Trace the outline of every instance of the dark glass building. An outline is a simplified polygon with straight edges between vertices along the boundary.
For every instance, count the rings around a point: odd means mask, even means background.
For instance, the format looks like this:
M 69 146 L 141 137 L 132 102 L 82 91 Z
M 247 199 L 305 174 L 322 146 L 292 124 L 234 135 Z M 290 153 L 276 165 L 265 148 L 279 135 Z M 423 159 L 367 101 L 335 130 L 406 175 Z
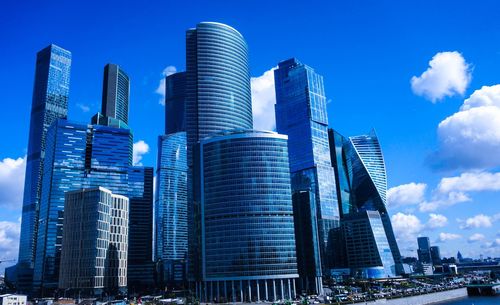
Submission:
M 299 261 L 299 272 L 301 276 L 301 288 L 319 294 L 323 292 L 321 283 L 322 269 L 332 268 L 326 250 L 330 230 L 339 226 L 339 215 L 336 195 L 334 171 L 331 164 L 328 137 L 328 120 L 325 94 L 322 76 L 318 74 L 310 67 L 301 63 L 297 59 L 293 58 L 279 63 L 278 68 L 274 71 L 276 95 L 276 124 L 277 132 L 288 135 L 289 139 L 288 148 L 289 146 L 290 167 L 293 193 L 308 191 L 312 192 L 314 196 L 309 197 L 311 205 L 316 205 L 306 210 L 314 210 L 317 228 L 301 228 L 313 235 L 307 237 L 315 246 L 300 250 L 300 244 L 297 251 L 308 252 L 307 256 L 317 256 L 309 261 Z M 301 221 L 302 215 L 295 214 L 297 223 Z M 319 247 L 320 252 L 314 251 Z M 297 199 L 302 197 L 296 195 Z M 311 274 L 313 269 L 315 274 Z
M 130 93 L 130 81 L 128 76 L 117 64 L 107 64 L 104 69 L 102 104 L 102 115 L 106 117 L 116 119 L 128 124 L 129 101 Z
M 18 288 L 20 292 L 29 292 L 32 279 L 32 270 L 36 248 L 37 227 L 42 178 L 44 170 L 47 131 L 50 125 L 58 119 L 67 117 L 71 62 L 71 52 L 52 44 L 37 53 L 35 76 L 30 123 L 30 129 L 28 145 L 26 174 L 25 180 L 18 266 Z
M 347 252 L 347 262 L 352 274 L 363 277 L 383 277 L 394 276 L 402 272 L 401 257 L 386 207 L 386 193 L 387 187 L 385 165 L 379 141 L 374 131 L 365 135 L 346 138 L 330 128 L 329 135 L 332 161 L 335 171 L 339 209 L 341 217 L 342 232 Z M 349 249 L 355 249 L 356 239 L 370 239 L 375 241 L 376 247 L 370 247 L 372 252 L 360 251 L 349 253 Z M 364 234 L 354 235 L 350 239 L 347 231 L 350 223 L 354 221 L 365 227 Z M 384 249 L 387 242 L 392 258 L 384 255 L 387 249 L 380 253 L 380 249 Z M 367 258 L 380 256 L 379 264 Z M 380 231 L 379 219 L 384 230 Z M 374 272 L 377 268 L 381 272 Z
M 204 303 L 216 300 L 222 302 L 253 302 L 263 300 L 291 299 L 295 297 L 296 281 L 298 277 L 297 267 L 287 141 L 287 136 L 277 134 L 272 132 L 248 131 L 239 130 L 223 132 L 204 139 L 199 143 L 199 158 L 194 171 L 199 179 L 196 201 L 200 201 L 200 258 L 200 279 L 196 284 L 196 293 Z
M 431 246 L 430 249 L 430 253 L 433 266 L 434 265 L 441 265 L 442 263 L 440 252 L 440 250 L 439 246 Z
M 417 252 L 418 258 L 421 263 L 428 263 L 428 264 L 432 263 L 430 241 L 428 237 L 418 237 L 417 239 L 418 247 Z
M 248 64 L 248 48 L 243 36 L 235 29 L 227 25 L 214 22 L 202 22 L 192 29 L 186 31 L 186 70 L 185 83 L 186 95 L 185 116 L 188 174 L 188 207 L 189 247 L 188 274 L 191 281 L 200 281 L 199 259 L 200 243 L 200 217 L 199 203 L 193 200 L 195 188 L 193 184 L 194 180 L 193 165 L 193 149 L 198 142 L 213 133 L 233 129 L 251 129 L 253 125 L 249 69 Z
M 166 77 L 165 82 L 165 134 L 170 134 L 178 132 L 186 132 L 185 119 L 185 111 L 186 89 L 186 72 L 178 72 Z
M 128 189 L 127 196 L 129 199 L 129 216 L 128 239 L 128 247 L 127 280 L 129 291 L 132 293 L 136 292 L 138 293 L 152 287 L 154 283 L 153 273 L 154 267 L 152 259 L 153 251 L 153 179 L 154 171 L 153 167 L 141 167 L 135 166 L 128 169 Z

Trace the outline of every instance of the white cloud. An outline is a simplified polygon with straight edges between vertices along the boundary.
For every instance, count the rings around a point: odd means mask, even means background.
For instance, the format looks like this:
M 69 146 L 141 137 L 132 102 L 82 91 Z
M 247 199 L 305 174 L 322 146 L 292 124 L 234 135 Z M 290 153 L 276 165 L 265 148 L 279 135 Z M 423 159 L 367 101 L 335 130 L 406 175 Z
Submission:
M 387 200 L 388 206 L 393 207 L 418 204 L 424 201 L 425 192 L 427 185 L 424 183 L 416 183 L 412 182 L 412 183 L 405 184 L 390 188 L 387 192 Z
M 424 225 L 421 222 L 418 217 L 412 214 L 406 214 L 399 212 L 391 217 L 392 227 L 393 225 L 394 232 L 398 240 L 403 241 L 407 241 L 409 240 L 414 241 L 419 233 L 424 229 Z
M 455 177 L 442 178 L 438 186 L 438 192 L 445 193 L 453 191 L 467 192 L 472 191 L 500 191 L 500 173 L 478 172 L 466 172 L 468 173 L 463 173 L 459 176 Z
M 133 144 L 133 165 L 141 166 L 143 165 L 141 162 L 143 155 L 149 152 L 149 146 L 145 141 L 141 140 Z
M 458 239 L 462 238 L 462 236 L 458 234 L 451 233 L 447 233 L 441 232 L 443 233 L 440 233 L 436 242 L 444 242 Z
M 82 112 L 86 113 L 90 111 L 90 107 L 87 105 L 81 103 L 77 103 L 77 107 L 79 107 Z
M 444 215 L 431 213 L 430 215 L 429 213 L 429 219 L 426 225 L 427 228 L 432 229 L 444 227 L 448 224 L 448 219 Z
M 471 243 L 478 242 L 476 241 L 481 241 L 485 239 L 485 236 L 484 235 L 479 233 L 474 233 L 476 234 L 472 234 L 468 239 L 468 242 Z
M 274 71 L 277 67 L 274 67 L 258 77 L 252 77 L 251 80 L 252 105 L 254 128 L 260 130 L 275 130 L 275 111 L 274 106 L 276 102 L 274 79 Z
M 156 90 L 155 89 L 155 93 L 159 94 L 161 97 L 158 104 L 165 105 L 165 77 L 166 77 L 173 74 L 177 72 L 177 70 L 175 66 L 167 66 L 162 72 L 162 76 L 163 76 Z
M 20 223 L 18 222 L 0 221 L 0 247 L 1 259 L 17 259 L 18 255 L 19 242 L 20 228 Z M 5 265 L 1 267 L 6 267 Z
M 22 205 L 25 172 L 26 168 L 26 157 L 14 159 L 6 158 L 0 161 L 0 208 L 16 209 L 20 209 Z
M 445 208 L 459 203 L 471 201 L 471 198 L 466 194 L 462 192 L 450 192 L 446 194 L 438 194 L 434 195 L 432 200 L 422 202 L 419 206 L 419 210 L 422 212 L 429 212 L 434 211 L 441 208 Z
M 454 51 L 452 52 L 442 52 L 435 54 L 429 63 L 428 69 L 419 76 L 412 76 L 411 83 L 412 91 L 417 95 L 425 97 L 434 103 L 442 99 L 447 96 L 452 96 L 458 94 L 463 95 L 471 80 L 471 75 L 470 66 L 459 52 Z
M 483 228 L 491 227 L 494 221 L 495 220 L 491 217 L 483 214 L 479 214 L 465 220 L 464 224 L 463 224 L 459 227 L 462 229 L 480 228 L 485 227 Z
M 439 150 L 434 154 L 430 156 L 430 160 L 437 167 L 453 169 L 461 168 L 466 169 L 481 169 L 492 168 L 500 165 L 500 85 L 484 86 L 480 89 L 476 90 L 469 98 L 465 100 L 459 111 L 443 120 L 438 126 Z

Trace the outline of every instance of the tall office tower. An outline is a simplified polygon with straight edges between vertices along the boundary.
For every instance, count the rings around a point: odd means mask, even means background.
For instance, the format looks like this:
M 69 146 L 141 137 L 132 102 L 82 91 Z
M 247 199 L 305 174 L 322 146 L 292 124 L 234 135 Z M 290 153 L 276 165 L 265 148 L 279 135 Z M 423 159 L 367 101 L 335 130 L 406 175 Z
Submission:
M 417 252 L 418 258 L 421 263 L 432 263 L 431 253 L 430 250 L 431 246 L 430 245 L 430 241 L 428 237 L 418 237 L 417 239 L 418 247 Z
M 107 64 L 104 69 L 102 104 L 102 114 L 106 117 L 116 119 L 128 124 L 129 101 L 130 91 L 130 83 L 128 75 L 116 64 Z
M 441 265 L 442 261 L 441 259 L 440 250 L 439 246 L 431 246 L 430 249 L 431 260 L 433 265 Z
M 187 145 L 188 184 L 189 262 L 188 268 L 190 280 L 201 280 L 195 276 L 200 274 L 198 257 L 199 258 L 200 232 L 199 203 L 193 200 L 194 193 L 193 178 L 193 149 L 197 142 L 215 132 L 233 129 L 249 129 L 253 128 L 250 82 L 247 45 L 242 35 L 230 26 L 213 22 L 203 22 L 186 32 L 186 105 L 185 110 Z
M 153 237 L 153 174 L 154 170 L 153 167 L 140 167 L 137 166 L 129 168 L 128 175 L 128 187 L 129 207 L 128 259 L 127 280 L 129 291 L 134 292 L 140 292 L 153 286 L 154 282 L 153 274 L 154 272 L 154 267 L 152 259 Z
M 20 243 L 18 264 L 19 278 L 18 287 L 21 292 L 29 292 L 32 279 L 32 270 L 36 246 L 37 227 L 42 176 L 44 169 L 44 162 L 46 146 L 46 136 L 47 130 L 52 123 L 59 118 L 67 118 L 71 61 L 71 53 L 55 45 L 50 45 L 37 53 L 34 88 L 33 92 L 29 139 L 28 145 L 26 173 L 24 191 Z
M 269 132 L 235 130 L 219 133 L 201 140 L 199 146 L 199 157 L 195 165 L 195 178 L 199 180 L 199 197 L 201 222 L 200 227 L 200 280 L 196 282 L 196 293 L 202 302 L 253 302 L 263 300 L 291 299 L 295 297 L 295 281 L 298 277 L 296 258 L 294 228 L 287 143 L 287 136 Z
M 159 265 L 160 270 L 158 282 L 159 286 L 179 287 L 186 281 L 186 261 L 188 248 L 187 203 L 187 165 L 185 119 L 185 72 L 179 72 L 166 77 L 165 96 L 166 119 L 165 126 L 165 135 L 159 137 L 158 142 L 157 177 L 157 186 L 155 202 L 155 240 L 156 244 L 155 251 L 155 260 Z
M 120 291 L 125 291 L 127 284 L 127 259 L 128 237 L 129 201 L 127 197 L 113 194 L 110 190 L 100 187 L 87 189 L 65 192 L 64 219 L 64 233 L 62 239 L 61 263 L 59 281 L 59 288 L 72 295 L 101 297 L 103 293 L 114 294 Z
M 40 294 L 46 294 L 57 287 L 62 239 L 64 208 L 64 193 L 73 190 L 102 186 L 116 194 L 128 196 L 128 172 L 132 162 L 132 135 L 130 130 L 97 125 L 96 126 L 77 123 L 59 119 L 49 128 L 47 135 L 46 156 L 42 186 L 42 197 L 40 203 L 40 217 L 37 242 L 37 250 L 35 259 L 33 284 Z
M 350 222 L 354 218 L 364 218 L 365 225 L 371 225 L 371 232 L 366 231 L 365 238 L 374 238 L 378 248 L 371 248 L 372 252 L 366 251 L 358 251 L 357 256 L 377 256 L 376 250 L 384 247 L 387 240 L 393 259 L 381 259 L 381 265 L 371 263 L 363 267 L 358 262 L 367 261 L 348 253 L 348 264 L 354 275 L 377 277 L 393 276 L 402 272 L 402 266 L 400 254 L 386 206 L 386 191 L 387 187 L 385 165 L 379 141 L 374 131 L 365 135 L 346 138 L 330 128 L 329 137 L 331 152 L 331 157 L 336 176 L 338 201 L 342 227 L 348 227 L 346 223 Z M 346 243 L 346 249 L 350 249 L 355 240 L 346 236 L 347 232 L 343 229 L 344 239 Z M 380 231 L 378 224 L 379 217 L 385 231 Z M 365 211 L 377 211 L 379 216 L 375 216 L 370 213 L 366 214 Z M 362 238 L 362 234 L 356 238 Z
M 310 230 L 312 235 L 307 238 L 320 245 L 318 254 L 313 251 L 315 247 L 303 249 L 298 248 L 298 251 L 309 251 L 308 256 L 316 256 L 313 263 L 321 265 L 316 267 L 309 264 L 299 265 L 303 288 L 319 293 L 316 288 L 322 285 L 315 285 L 316 281 L 321 283 L 322 268 L 328 268 L 332 265 L 328 262 L 326 249 L 330 230 L 339 226 L 339 216 L 335 188 L 335 179 L 330 157 L 328 137 L 328 120 L 326 102 L 322 76 L 318 74 L 311 68 L 292 58 L 279 63 L 274 73 L 276 94 L 276 128 L 278 133 L 289 135 L 290 168 L 292 183 L 292 192 L 310 191 L 314 193 L 310 204 L 315 206 L 318 230 Z M 314 277 L 310 274 L 310 270 L 316 270 Z M 296 215 L 297 220 L 302 216 Z M 307 281 L 308 287 L 304 286 Z

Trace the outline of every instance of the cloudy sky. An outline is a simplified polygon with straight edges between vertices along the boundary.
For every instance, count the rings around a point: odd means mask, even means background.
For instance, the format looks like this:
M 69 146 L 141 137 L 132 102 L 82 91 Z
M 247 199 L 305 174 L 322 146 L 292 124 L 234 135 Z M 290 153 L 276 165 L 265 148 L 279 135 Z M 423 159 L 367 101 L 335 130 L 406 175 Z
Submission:
M 22 1 L 7 0 L 0 11 L 0 82 L 2 91 L 0 119 L 3 127 L 0 131 L 0 259 L 16 258 L 36 52 L 52 42 L 73 52 L 69 113 L 69 119 L 86 122 L 100 109 L 103 66 L 109 62 L 120 64 L 131 78 L 130 125 L 134 132 L 134 163 L 155 166 L 157 137 L 164 129 L 163 76 L 185 69 L 185 31 L 200 21 L 219 21 L 233 26 L 243 34 L 249 44 L 255 128 L 274 129 L 274 86 L 272 69 L 282 60 L 293 56 L 313 67 L 324 77 L 328 103 L 330 126 L 347 136 L 365 133 L 374 127 L 379 135 L 387 164 L 389 210 L 403 255 L 416 255 L 416 236 L 429 236 L 433 244 L 440 246 L 444 256 L 455 255 L 459 249 L 465 256 L 500 255 L 500 55 L 500 5 L 495 1 L 411 1 L 358 0 L 350 1 L 183 1 L 115 1 L 98 2 Z

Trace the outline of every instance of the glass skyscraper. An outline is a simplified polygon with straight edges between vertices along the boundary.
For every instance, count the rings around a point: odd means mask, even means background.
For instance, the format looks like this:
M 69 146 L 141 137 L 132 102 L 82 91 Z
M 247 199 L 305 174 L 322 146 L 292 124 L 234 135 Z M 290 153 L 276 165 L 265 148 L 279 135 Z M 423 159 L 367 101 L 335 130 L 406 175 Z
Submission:
M 130 81 L 128 76 L 117 64 L 107 64 L 104 69 L 102 104 L 102 114 L 106 117 L 116 119 L 128 124 L 129 101 L 130 91 Z
M 135 166 L 128 169 L 128 189 L 127 196 L 129 199 L 129 216 L 128 247 L 127 280 L 129 290 L 132 292 L 140 291 L 153 286 L 153 273 L 154 267 L 152 259 L 153 252 L 153 179 L 154 171 L 153 167 L 143 167 Z
M 165 96 L 165 119 L 165 135 L 159 137 L 158 141 L 157 178 L 155 205 L 155 260 L 159 265 L 159 284 L 163 286 L 178 287 L 186 281 L 186 265 L 188 246 L 187 201 L 187 150 L 185 126 L 186 72 L 179 72 L 166 77 Z
M 46 143 L 46 134 L 50 125 L 59 118 L 67 118 L 71 62 L 71 53 L 55 45 L 50 45 L 37 53 L 30 125 L 24 193 L 21 232 L 18 264 L 32 267 L 35 251 L 35 245 L 38 216 L 38 207 L 40 198 Z
M 129 240 L 128 236 L 129 226 L 129 200 L 126 196 L 117 195 L 102 187 L 65 192 L 64 225 L 64 233 L 62 239 L 62 246 L 59 287 L 70 295 L 101 297 L 103 293 L 112 294 L 116 293 L 120 290 L 124 291 L 127 285 L 127 252 Z
M 432 260 L 430 249 L 431 248 L 430 243 L 429 237 L 418 237 L 417 239 L 418 247 L 417 252 L 419 261 L 422 263 L 426 263 L 431 264 Z
M 189 262 L 188 268 L 190 280 L 199 280 L 199 256 L 200 232 L 199 203 L 193 200 L 195 188 L 193 184 L 193 162 L 193 150 L 198 142 L 213 133 L 233 129 L 251 129 L 253 125 L 248 57 L 248 48 L 243 36 L 236 30 L 228 25 L 212 22 L 202 22 L 192 29 L 186 31 L 186 93 L 185 120 L 187 144 L 188 186 Z
M 40 206 L 40 215 L 34 271 L 34 286 L 41 294 L 56 288 L 58 282 L 64 213 L 64 193 L 73 190 L 102 186 L 117 194 L 127 196 L 129 187 L 128 175 L 132 160 L 132 135 L 130 129 L 115 128 L 106 126 L 82 124 L 59 119 L 49 129 L 47 133 L 46 165 L 44 169 L 42 188 L 42 196 Z
M 334 172 L 331 164 L 328 137 L 328 119 L 325 94 L 322 76 L 318 74 L 310 67 L 301 63 L 297 59 L 293 58 L 279 63 L 278 68 L 274 71 L 276 96 L 276 128 L 279 133 L 288 135 L 289 146 L 290 167 L 293 193 L 308 191 L 313 192 L 313 196 L 309 196 L 310 204 L 316 206 L 307 210 L 315 210 L 318 229 L 302 228 L 313 234 L 307 238 L 319 245 L 319 253 L 312 252 L 316 245 L 312 248 L 300 249 L 297 251 L 309 251 L 308 255 L 317 255 L 314 260 L 299 265 L 303 289 L 312 290 L 316 293 L 320 293 L 321 286 L 316 283 L 321 282 L 322 268 L 330 268 L 326 249 L 330 230 L 339 226 L 339 215 L 336 196 Z M 315 276 L 311 278 L 311 270 L 315 270 Z M 299 221 L 300 215 L 296 215 L 296 220 Z M 297 196 L 298 201 L 302 196 Z
M 196 286 L 197 294 L 203 302 L 217 301 L 222 302 L 250 302 L 264 300 L 290 299 L 295 297 L 295 280 L 298 276 L 296 258 L 294 228 L 287 143 L 287 136 L 271 132 L 235 130 L 218 133 L 199 142 L 199 158 L 194 171 L 199 179 L 198 190 L 200 206 L 200 280 Z
M 363 276 L 377 277 L 384 276 L 393 276 L 402 272 L 401 257 L 386 206 L 386 193 L 387 187 L 385 165 L 379 141 L 374 131 L 366 135 L 346 138 L 330 128 L 329 134 L 331 153 L 337 184 L 338 203 L 340 208 L 341 221 L 345 240 L 348 251 L 347 256 L 348 263 L 354 273 Z M 350 246 L 356 242 L 356 238 L 361 239 L 363 234 L 349 240 L 346 231 L 350 224 L 361 219 L 365 227 L 370 224 L 372 232 L 366 231 L 365 238 L 373 237 L 379 249 L 388 243 L 392 258 L 382 259 L 380 267 L 384 269 L 385 274 L 380 272 L 376 273 L 360 271 L 364 268 L 374 268 L 375 264 L 362 267 L 360 263 L 354 263 L 362 261 L 362 256 L 376 255 L 365 251 L 356 251 L 350 254 L 348 249 L 356 249 Z M 382 224 L 384 231 L 379 230 L 379 219 Z M 371 212 L 376 211 L 378 215 L 364 212 Z M 377 251 L 374 247 L 371 251 Z M 392 273 L 387 273 L 390 269 Z

